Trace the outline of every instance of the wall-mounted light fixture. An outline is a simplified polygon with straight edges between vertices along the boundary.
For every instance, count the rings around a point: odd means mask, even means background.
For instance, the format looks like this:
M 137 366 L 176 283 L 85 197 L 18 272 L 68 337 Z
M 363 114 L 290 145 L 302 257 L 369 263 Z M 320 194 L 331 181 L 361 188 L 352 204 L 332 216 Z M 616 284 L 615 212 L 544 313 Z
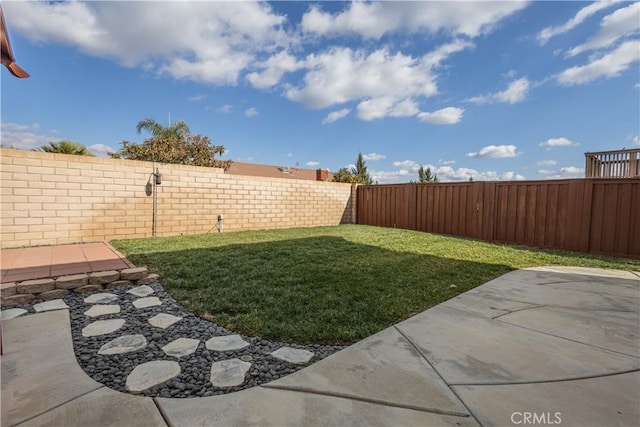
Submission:
M 162 181 L 162 175 L 156 167 L 156 172 L 153 174 L 155 179 L 155 184 L 157 185 L 161 185 Z

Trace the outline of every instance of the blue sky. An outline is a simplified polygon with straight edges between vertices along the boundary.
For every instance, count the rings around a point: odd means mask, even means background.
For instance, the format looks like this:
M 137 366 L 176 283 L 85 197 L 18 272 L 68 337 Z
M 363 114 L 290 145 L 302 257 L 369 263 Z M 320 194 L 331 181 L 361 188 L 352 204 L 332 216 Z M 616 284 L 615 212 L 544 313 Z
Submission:
M 443 181 L 467 180 L 540 179 L 583 176 L 584 152 L 640 147 L 640 2 L 270 2 L 137 2 L 3 2 L 3 6 L 17 63 L 31 74 L 30 79 L 18 80 L 2 69 L 2 145 L 30 149 L 64 138 L 80 142 L 99 155 L 119 148 L 122 140 L 143 141 L 135 129 L 138 121 L 149 116 L 166 125 L 171 120 L 187 121 L 192 132 L 205 135 L 228 150 L 225 158 L 239 161 L 336 170 L 354 162 L 359 151 L 364 154 L 372 177 L 381 183 L 406 182 L 416 178 L 419 165 L 431 166 Z

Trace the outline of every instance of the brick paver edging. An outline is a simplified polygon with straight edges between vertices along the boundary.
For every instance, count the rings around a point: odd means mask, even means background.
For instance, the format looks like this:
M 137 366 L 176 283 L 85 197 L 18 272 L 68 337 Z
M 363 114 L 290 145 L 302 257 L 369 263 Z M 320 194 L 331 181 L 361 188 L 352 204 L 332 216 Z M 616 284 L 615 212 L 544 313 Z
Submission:
M 147 285 L 156 282 L 160 277 L 156 274 L 149 274 L 146 267 L 138 267 L 120 270 L 112 270 L 62 276 L 51 278 L 4 283 L 0 284 L 0 299 L 3 307 L 12 307 L 32 303 L 37 299 L 42 300 L 50 300 L 62 298 L 70 292 L 83 293 L 93 292 L 122 286 Z

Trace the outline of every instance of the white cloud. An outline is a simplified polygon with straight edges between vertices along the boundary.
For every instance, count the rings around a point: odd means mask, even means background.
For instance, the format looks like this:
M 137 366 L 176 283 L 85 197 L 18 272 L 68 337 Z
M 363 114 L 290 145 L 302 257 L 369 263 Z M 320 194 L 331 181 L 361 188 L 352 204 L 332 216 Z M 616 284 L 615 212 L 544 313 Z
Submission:
M 61 138 L 53 132 L 48 132 L 51 134 L 46 134 L 41 132 L 38 124 L 25 125 L 11 122 L 2 122 L 0 128 L 0 140 L 3 147 L 27 150 L 39 148 L 44 145 L 48 145 L 51 142 L 59 141 Z
M 579 144 L 574 142 L 567 138 L 563 137 L 558 137 L 560 138 L 551 138 L 543 142 L 539 143 L 539 146 L 544 147 L 551 147 L 572 146 L 578 146 Z
M 373 152 L 375 153 L 363 154 L 363 160 L 368 161 L 377 161 L 381 160 L 386 159 L 387 156 L 382 154 L 377 153 Z
M 553 166 L 557 164 L 558 163 L 554 160 L 544 160 L 536 163 L 536 165 L 541 166 Z
M 536 36 L 541 45 L 547 43 L 550 38 L 568 32 L 583 22 L 589 17 L 601 10 L 620 2 L 616 1 L 597 1 L 583 8 L 571 19 L 562 25 L 554 27 L 546 27 Z
M 226 113 L 230 113 L 232 111 L 233 107 L 232 105 L 226 104 L 224 105 L 223 105 L 216 110 L 218 112 Z
M 323 108 L 352 101 L 358 101 L 358 118 L 365 120 L 372 120 L 387 117 L 408 117 L 416 115 L 419 111 L 416 100 L 438 94 L 435 71 L 448 56 L 474 46 L 470 41 L 455 40 L 438 47 L 420 58 L 400 53 L 391 53 L 388 48 L 381 48 L 371 52 L 343 47 L 333 47 L 320 53 L 308 55 L 304 61 L 305 74 L 299 85 L 289 85 L 284 92 L 288 99 L 301 102 L 311 108 Z
M 236 84 L 240 73 L 253 63 L 257 54 L 289 45 L 290 39 L 281 27 L 287 17 L 275 14 L 268 3 L 248 2 L 229 2 L 224 4 L 207 2 L 158 2 L 153 4 L 153 13 L 149 12 L 149 2 L 10 2 L 4 5 L 6 14 L 11 17 L 11 29 L 38 43 L 59 43 L 71 46 L 88 55 L 112 59 L 125 66 L 132 67 L 138 66 L 176 78 L 215 84 Z M 166 24 L 170 16 L 171 25 Z
M 510 85 L 503 91 L 492 94 L 478 96 L 468 99 L 469 102 L 480 104 L 499 102 L 512 104 L 523 101 L 526 97 L 529 91 L 530 83 L 526 77 L 524 77 L 510 83 Z
M 246 109 L 244 113 L 246 117 L 247 117 L 251 118 L 256 116 L 259 114 L 256 108 L 252 107 Z
M 261 72 L 252 72 L 246 76 L 247 80 L 256 88 L 264 89 L 269 88 L 279 83 L 283 75 L 288 72 L 292 72 L 300 69 L 305 65 L 286 51 L 282 51 L 277 54 L 272 56 L 265 61 L 256 64 L 256 67 L 261 69 Z
M 428 122 L 432 124 L 440 125 L 447 124 L 455 124 L 461 121 L 463 115 L 465 110 L 460 108 L 454 107 L 449 107 L 432 112 L 422 112 L 417 115 L 420 120 Z
M 439 160 L 439 163 L 446 166 L 447 165 L 451 165 L 456 163 L 456 161 L 454 160 Z
M 467 181 L 471 178 L 477 181 L 523 180 L 525 177 L 512 171 L 508 171 L 501 173 L 494 171 L 486 171 L 482 172 L 475 169 L 462 167 L 455 169 L 449 166 L 437 166 L 425 163 L 424 167 L 431 169 L 432 173 L 436 174 L 441 182 L 460 181 Z M 371 171 L 370 173 L 373 179 L 383 183 L 388 183 L 407 182 L 418 178 L 419 163 L 411 160 L 404 160 L 406 161 L 393 162 L 393 166 L 399 169 L 390 171 Z
M 632 138 L 632 141 L 635 146 L 636 145 L 640 145 L 640 136 L 637 135 Z
M 327 124 L 332 123 L 347 116 L 350 112 L 350 110 L 351 109 L 345 108 L 329 113 L 325 119 L 323 119 L 322 124 Z
M 420 166 L 417 162 L 409 160 L 406 160 L 402 161 L 396 161 L 391 164 L 395 167 L 396 167 L 408 169 L 412 169 L 415 168 L 416 172 Z
M 310 167 L 314 167 L 319 165 L 319 162 L 313 161 L 308 161 L 306 164 L 306 166 Z
M 290 158 L 294 156 L 294 154 L 292 153 L 287 153 L 287 157 L 291 157 Z
M 630 40 L 621 44 L 615 49 L 601 56 L 593 56 L 589 58 L 589 63 L 582 66 L 575 66 L 565 70 L 556 77 L 560 84 L 565 86 L 585 84 L 601 77 L 613 77 L 628 69 L 631 64 L 640 60 L 640 40 Z
M 537 170 L 538 174 L 544 176 L 545 179 L 551 179 L 574 178 L 579 178 L 584 177 L 584 169 L 579 167 L 571 166 L 563 167 L 557 170 Z
M 386 96 L 388 97 L 383 97 L 365 100 L 358 104 L 357 108 L 358 112 L 358 116 L 360 119 L 368 121 L 376 119 L 380 119 L 388 116 L 395 117 L 408 117 L 416 115 L 420 111 L 413 100 L 407 99 L 399 101 L 393 97 Z
M 574 56 L 586 51 L 591 50 L 609 47 L 621 38 L 629 36 L 640 31 L 640 3 L 636 2 L 626 7 L 617 10 L 611 14 L 604 17 L 601 22 L 600 27 L 598 32 L 584 43 L 575 47 L 567 52 L 567 56 Z
M 402 99 L 414 96 L 431 96 L 437 93 L 435 79 L 429 68 L 424 66 L 420 60 L 400 53 L 392 54 L 385 47 L 368 54 L 363 51 L 342 47 L 334 47 L 323 53 L 309 55 L 306 60 L 307 71 L 302 87 L 292 87 L 286 91 L 286 95 L 290 100 L 299 101 L 312 108 L 323 108 L 357 99 L 392 97 L 396 99 Z
M 302 31 L 322 35 L 356 34 L 366 38 L 378 39 L 386 34 L 398 31 L 415 33 L 419 32 L 456 34 L 472 37 L 487 33 L 501 20 L 527 6 L 526 2 L 518 1 L 502 2 L 366 2 L 354 1 L 342 12 L 333 14 L 320 10 L 318 6 L 313 6 L 304 14 L 301 24 Z
M 201 101 L 209 97 L 205 94 L 197 94 L 199 95 L 195 95 L 188 98 L 189 101 L 194 102 Z
M 466 154 L 467 157 L 476 158 L 509 158 L 518 156 L 517 147 L 514 145 L 490 145 L 485 147 L 484 147 L 478 152 L 471 152 Z
M 100 157 L 107 157 L 107 153 L 110 152 L 114 152 L 118 151 L 118 150 L 104 144 L 94 144 L 87 147 L 87 149 L 94 155 Z

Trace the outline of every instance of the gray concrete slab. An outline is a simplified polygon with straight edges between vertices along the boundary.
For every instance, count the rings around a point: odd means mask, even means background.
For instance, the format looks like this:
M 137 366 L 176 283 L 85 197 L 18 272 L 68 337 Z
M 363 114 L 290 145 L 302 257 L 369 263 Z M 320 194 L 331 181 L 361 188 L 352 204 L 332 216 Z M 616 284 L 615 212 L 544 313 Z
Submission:
M 634 372 L 625 374 L 563 382 L 512 385 L 470 386 L 455 386 L 455 390 L 482 424 L 498 426 L 534 424 L 541 425 L 557 424 L 563 426 L 640 426 L 640 372 Z M 547 417 L 547 422 L 523 423 L 525 413 L 534 414 Z
M 640 338 L 639 334 L 640 312 L 627 312 L 571 309 L 559 307 L 538 307 L 508 314 L 501 316 L 498 320 L 511 324 L 522 326 L 545 333 L 637 357 L 640 357 Z
M 208 398 L 178 399 L 157 398 L 156 401 L 170 424 L 174 427 L 212 426 L 353 426 L 479 426 L 473 417 L 460 417 L 427 412 L 322 395 L 257 387 L 236 393 Z
M 22 316 L 23 315 L 27 313 L 27 311 L 23 309 L 19 308 L 13 308 L 11 309 L 4 309 L 0 311 L 0 320 L 7 320 Z
M 497 298 L 486 298 L 481 295 L 472 295 L 466 292 L 439 305 L 449 307 L 490 318 L 492 318 L 515 311 L 527 308 L 535 307 L 538 305 L 513 301 Z
M 481 297 L 490 300 L 507 300 L 537 305 L 545 305 L 600 310 L 623 311 L 638 311 L 638 299 L 608 294 L 602 295 L 591 291 L 586 287 L 576 286 L 569 283 L 597 283 L 593 281 L 581 282 L 580 277 L 585 278 L 589 276 L 573 275 L 523 270 L 525 271 L 512 272 L 491 281 L 468 292 L 468 295 Z M 615 278 L 609 278 L 598 276 L 598 282 L 602 287 L 608 279 L 615 286 L 624 283 L 634 287 L 635 281 Z
M 419 348 L 435 368 L 449 384 L 464 384 L 503 383 L 558 380 L 616 373 L 640 368 L 640 359 L 627 356 L 533 331 L 509 324 L 445 307 L 437 306 L 397 325 L 398 329 Z
M 425 410 L 437 410 L 464 415 L 469 413 L 445 383 L 416 349 L 394 328 L 388 328 L 300 371 L 265 385 L 269 387 L 283 387 L 320 393 L 349 396 L 363 400 L 367 400 Z
M 556 278 L 558 274 L 568 275 L 587 276 L 585 280 L 599 280 L 602 278 L 615 278 L 636 280 L 640 279 L 640 275 L 630 271 L 597 268 L 585 267 L 563 266 L 544 266 L 540 267 L 532 267 L 523 269 L 518 271 L 523 272 L 532 271 L 553 273 Z
M 87 376 L 77 363 L 73 350 L 69 316 L 68 310 L 56 310 L 3 321 L 2 329 L 3 341 L 1 398 L 2 402 L 2 426 L 11 426 L 53 409 L 80 396 L 97 389 L 103 386 Z
M 118 392 L 103 387 L 95 391 L 89 393 L 30 420 L 19 426 L 22 427 L 50 426 L 81 427 L 96 426 L 105 427 L 147 427 L 151 426 L 158 427 L 167 425 L 152 399 Z

